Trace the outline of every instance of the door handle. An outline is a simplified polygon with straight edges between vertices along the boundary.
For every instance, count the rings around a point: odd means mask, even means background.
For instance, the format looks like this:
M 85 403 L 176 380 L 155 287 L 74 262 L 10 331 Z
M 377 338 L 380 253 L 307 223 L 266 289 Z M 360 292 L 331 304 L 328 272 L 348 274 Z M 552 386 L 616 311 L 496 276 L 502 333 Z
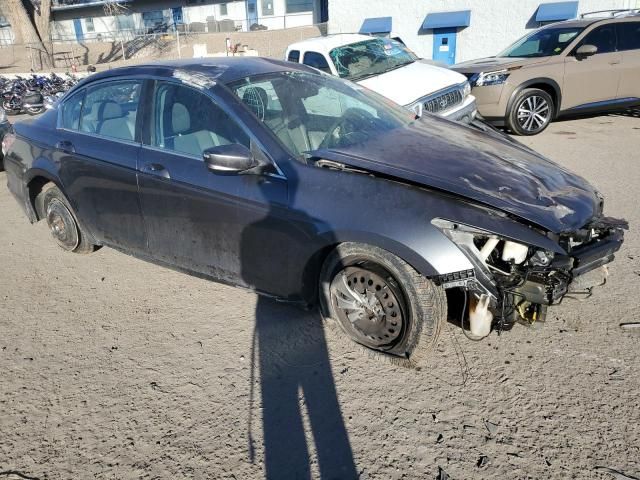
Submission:
M 75 149 L 73 143 L 67 140 L 62 140 L 58 142 L 57 142 L 55 146 L 55 148 L 67 153 L 75 153 Z
M 143 172 L 162 177 L 167 179 L 171 179 L 168 170 L 162 165 L 158 163 L 148 163 L 143 166 L 142 170 Z

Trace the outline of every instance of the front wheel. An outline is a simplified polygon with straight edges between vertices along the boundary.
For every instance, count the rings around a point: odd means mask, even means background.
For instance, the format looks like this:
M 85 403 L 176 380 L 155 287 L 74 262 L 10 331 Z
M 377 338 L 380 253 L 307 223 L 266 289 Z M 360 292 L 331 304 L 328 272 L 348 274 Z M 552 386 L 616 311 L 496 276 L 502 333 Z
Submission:
M 446 297 L 443 289 L 426 278 L 397 256 L 376 247 L 351 243 L 340 244 L 329 256 L 322 267 L 320 283 L 320 298 L 323 314 L 328 321 L 339 325 L 342 334 L 376 354 L 388 358 L 394 363 L 409 367 L 420 366 L 434 346 L 447 315 Z
M 514 134 L 526 136 L 536 135 L 546 129 L 554 116 L 555 108 L 552 96 L 543 90 L 532 88 L 520 91 L 514 100 L 511 108 L 507 115 L 507 124 L 509 128 Z

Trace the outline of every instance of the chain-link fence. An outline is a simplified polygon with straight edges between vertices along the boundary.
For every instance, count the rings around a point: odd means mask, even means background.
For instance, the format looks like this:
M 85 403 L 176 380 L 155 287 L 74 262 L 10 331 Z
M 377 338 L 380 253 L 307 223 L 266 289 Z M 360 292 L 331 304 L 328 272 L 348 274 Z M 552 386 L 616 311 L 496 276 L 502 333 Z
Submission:
M 327 34 L 327 24 L 313 25 L 273 30 L 201 32 L 187 27 L 164 31 L 143 32 L 131 31 L 124 35 L 119 32 L 80 42 L 76 40 L 68 41 L 56 41 L 43 44 L 16 44 L 0 45 L 0 73 L 21 72 L 48 70 L 72 70 L 85 71 L 88 65 L 93 65 L 100 69 L 127 63 L 135 63 L 148 60 L 186 58 L 210 56 L 245 55 L 256 55 L 282 59 L 288 45 L 301 40 Z

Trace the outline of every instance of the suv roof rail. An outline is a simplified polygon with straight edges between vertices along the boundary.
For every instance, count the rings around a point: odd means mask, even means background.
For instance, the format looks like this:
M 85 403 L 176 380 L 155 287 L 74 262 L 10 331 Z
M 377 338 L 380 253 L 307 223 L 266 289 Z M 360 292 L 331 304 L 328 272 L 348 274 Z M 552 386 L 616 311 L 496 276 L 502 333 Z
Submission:
M 633 8 L 631 9 L 619 9 L 601 10 L 589 12 L 582 13 L 580 16 L 581 20 L 587 16 L 607 13 L 609 17 L 614 18 L 621 16 L 633 16 L 640 15 L 640 8 Z

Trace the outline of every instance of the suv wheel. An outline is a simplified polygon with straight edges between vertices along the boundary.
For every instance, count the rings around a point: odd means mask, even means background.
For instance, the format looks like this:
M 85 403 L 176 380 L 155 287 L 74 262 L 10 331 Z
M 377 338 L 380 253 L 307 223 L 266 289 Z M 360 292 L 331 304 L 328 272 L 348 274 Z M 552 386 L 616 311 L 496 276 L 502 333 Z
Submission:
M 518 93 L 507 116 L 507 124 L 510 130 L 515 134 L 528 136 L 537 134 L 546 129 L 554 116 L 555 108 L 552 97 L 546 92 L 539 89 L 532 88 L 525 89 Z

